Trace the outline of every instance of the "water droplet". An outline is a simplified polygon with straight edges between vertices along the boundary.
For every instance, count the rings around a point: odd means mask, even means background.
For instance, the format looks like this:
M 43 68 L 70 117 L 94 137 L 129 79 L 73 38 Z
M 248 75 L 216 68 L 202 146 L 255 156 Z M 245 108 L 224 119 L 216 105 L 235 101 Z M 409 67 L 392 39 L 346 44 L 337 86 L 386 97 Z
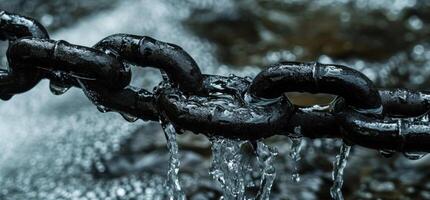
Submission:
M 300 181 L 299 166 L 299 162 L 301 158 L 300 153 L 300 152 L 302 148 L 302 140 L 303 142 L 301 135 L 301 127 L 295 127 L 295 134 L 299 137 L 290 137 L 291 141 L 292 141 L 291 150 L 289 154 L 289 155 L 293 161 L 293 166 L 292 179 L 294 182 L 298 182 Z
M 328 56 L 326 55 L 321 55 L 318 60 L 318 62 L 328 64 L 329 63 L 333 63 L 332 59 Z
M 163 80 L 164 81 L 168 82 L 169 81 L 169 77 L 165 70 L 160 70 L 161 75 Z
M 363 114 L 381 114 L 383 110 L 383 107 L 381 106 L 377 108 L 365 109 L 354 108 L 354 110 Z
M 110 111 L 112 110 L 108 108 L 99 103 L 100 98 L 96 92 L 91 90 L 87 87 L 86 83 L 81 80 L 77 78 L 78 79 L 76 79 L 82 89 L 82 90 L 87 97 L 89 99 L 90 99 L 100 112 L 104 113 Z
M 50 90 L 52 94 L 57 95 L 61 95 L 68 91 L 70 88 L 70 86 L 66 86 L 60 85 L 56 83 L 51 81 L 49 85 Z
M 386 158 L 389 158 L 393 156 L 395 152 L 396 151 L 388 150 L 379 150 L 380 155 L 381 155 Z
M 127 113 L 120 113 L 123 118 L 127 121 L 130 122 L 134 122 L 138 120 L 138 117 L 132 115 Z
M 428 154 L 424 152 L 405 152 L 403 153 L 405 157 L 411 160 L 416 160 L 420 159 L 426 155 Z
M 297 183 L 300 182 L 301 178 L 300 180 L 300 174 L 298 172 L 294 172 L 292 175 L 292 180 Z
M 334 166 L 332 174 L 333 185 L 330 189 L 330 194 L 333 199 L 338 200 L 343 200 L 343 197 L 341 189 L 343 184 L 343 174 L 347 163 L 347 159 L 349 155 L 351 147 L 344 143 L 343 143 L 340 149 L 340 153 L 336 156 L 336 161 L 334 162 Z
M 109 112 L 110 110 L 110 109 L 102 105 L 96 105 L 98 110 L 103 113 Z
M 428 112 L 422 115 L 423 116 L 418 117 L 419 120 L 423 122 L 429 122 L 430 121 L 429 117 L 429 113 Z
M 244 77 L 246 81 L 251 82 L 253 81 L 253 78 L 249 76 L 246 76 Z
M 176 131 L 174 125 L 169 122 L 162 122 L 161 124 L 163 128 L 166 137 L 167 143 L 167 147 L 169 151 L 169 167 L 168 171 L 166 184 L 168 188 L 168 190 L 169 198 L 173 200 L 183 200 L 185 199 L 185 195 L 182 190 L 181 187 L 179 179 L 179 171 L 180 163 L 178 145 L 176 139 Z

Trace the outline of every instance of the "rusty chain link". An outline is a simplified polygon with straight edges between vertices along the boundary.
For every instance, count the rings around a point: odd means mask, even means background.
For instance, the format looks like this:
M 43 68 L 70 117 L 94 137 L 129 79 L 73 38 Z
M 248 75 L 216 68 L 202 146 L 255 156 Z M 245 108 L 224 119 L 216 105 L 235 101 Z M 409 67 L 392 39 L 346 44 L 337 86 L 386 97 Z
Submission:
M 124 34 L 117 34 L 105 38 L 92 47 L 86 47 L 49 39 L 48 33 L 42 25 L 33 19 L 0 11 L 0 40 L 9 40 L 9 47 L 7 51 L 8 69 L 0 69 L 0 98 L 7 101 L 14 95 L 28 91 L 43 79 L 49 79 L 51 88 L 54 94 L 61 94 L 71 87 L 82 88 L 89 99 L 103 111 L 118 111 L 130 121 L 136 118 L 151 120 L 167 119 L 179 130 L 189 130 L 195 133 L 253 140 L 269 137 L 275 135 L 302 136 L 313 138 L 341 138 L 349 143 L 375 149 L 405 152 L 430 152 L 430 124 L 427 112 L 430 108 L 430 93 L 423 91 L 412 91 L 405 89 L 379 89 L 363 74 L 345 66 L 330 64 L 290 62 L 282 62 L 269 67 L 257 75 L 253 80 L 248 77 L 207 75 L 202 74 L 198 66 L 191 56 L 177 45 L 162 42 L 149 37 Z M 159 69 L 167 77 L 153 92 L 130 86 L 131 72 L 127 63 L 142 67 L 151 66 Z M 329 93 L 338 96 L 329 106 L 300 107 L 291 103 L 285 94 L 287 92 Z

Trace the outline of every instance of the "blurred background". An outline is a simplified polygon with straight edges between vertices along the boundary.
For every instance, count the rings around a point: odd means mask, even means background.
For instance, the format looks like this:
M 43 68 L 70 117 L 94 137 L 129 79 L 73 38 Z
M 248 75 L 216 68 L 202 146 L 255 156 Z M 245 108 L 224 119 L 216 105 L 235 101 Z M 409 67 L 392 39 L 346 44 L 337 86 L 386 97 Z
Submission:
M 108 35 L 116 33 L 127 33 L 150 36 L 160 40 L 178 44 L 191 54 L 204 73 L 226 75 L 231 74 L 253 76 L 266 66 L 281 61 L 314 61 L 343 64 L 363 72 L 381 88 L 405 87 L 412 89 L 425 89 L 430 87 L 430 1 L 406 0 L 289 0 L 263 0 L 257 1 L 237 0 L 165 0 L 161 1 L 141 0 L 61 0 L 0 0 L 0 9 L 35 18 L 46 26 L 53 39 L 62 39 L 75 44 L 90 46 Z M 119 114 L 99 112 L 84 95 L 81 90 L 72 89 L 62 96 L 53 96 L 49 91 L 49 82 L 43 81 L 37 87 L 6 102 L 0 102 L 0 199 L 165 199 L 166 190 L 164 185 L 168 163 L 168 155 L 165 139 L 159 124 L 140 121 L 129 123 L 123 120 Z M 430 199 L 430 161 L 428 157 L 413 161 L 406 158 L 401 154 L 395 154 L 388 158 L 381 156 L 379 152 L 358 147 L 353 147 L 344 176 L 343 193 L 346 199 Z M 330 199 L 330 194 L 332 163 L 339 150 L 340 141 L 324 139 L 303 141 L 298 168 L 302 179 L 297 184 L 290 179 L 295 165 L 289 155 L 291 142 L 287 137 L 273 137 L 264 141 L 279 150 L 275 163 L 277 174 L 270 199 Z M 222 193 L 221 189 L 212 179 L 208 172 L 211 160 L 210 142 L 204 136 L 187 133 L 178 136 L 181 160 L 180 180 L 188 199 L 218 199 Z M 133 81 L 141 87 L 152 89 L 160 79 L 158 71 L 149 69 L 139 70 Z M 323 95 L 292 94 L 295 104 L 325 104 L 330 98 Z M 8 44 L 1 41 L 0 46 L 2 68 L 8 65 L 4 55 Z

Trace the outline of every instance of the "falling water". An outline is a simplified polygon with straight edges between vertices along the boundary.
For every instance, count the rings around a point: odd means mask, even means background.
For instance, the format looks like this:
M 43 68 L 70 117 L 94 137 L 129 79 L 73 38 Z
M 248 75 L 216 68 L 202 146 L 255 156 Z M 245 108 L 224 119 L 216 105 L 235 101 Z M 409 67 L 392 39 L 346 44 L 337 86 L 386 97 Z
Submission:
M 300 136 L 301 132 L 301 128 L 300 127 L 296 127 L 295 130 L 296 135 L 298 135 L 299 136 L 290 137 L 290 138 L 292 142 L 290 154 L 289 154 L 293 161 L 293 170 L 292 179 L 294 182 L 298 182 L 300 181 L 299 166 L 299 162 L 301 158 L 300 153 L 300 152 L 302 148 L 302 137 Z
M 272 186 L 276 176 L 276 171 L 273 162 L 278 153 L 278 151 L 274 148 L 272 148 L 268 146 L 262 142 L 259 141 L 257 144 L 257 158 L 262 169 L 261 181 L 260 185 L 259 192 L 256 199 L 261 200 L 269 199 L 270 194 Z
M 257 149 L 247 148 L 251 146 L 249 142 L 245 141 L 231 139 L 227 139 L 219 137 L 212 137 L 211 139 L 213 156 L 212 163 L 209 173 L 220 186 L 223 191 L 223 197 L 220 199 L 231 200 L 256 199 L 260 200 L 269 199 L 272 186 L 276 176 L 276 172 L 273 161 L 278 153 L 276 149 L 268 146 L 259 140 L 253 147 Z M 247 189 L 254 187 L 259 184 L 258 192 L 254 197 L 247 193 Z M 253 173 L 257 172 L 261 176 L 258 178 L 253 177 Z
M 174 126 L 169 122 L 161 122 L 166 138 L 167 142 L 167 146 L 169 151 L 169 165 L 166 184 L 168 188 L 169 199 L 174 200 L 181 200 L 185 199 L 185 195 L 182 190 L 181 187 L 178 175 L 179 173 L 180 162 L 178 149 L 178 145 L 176 141 L 176 131 Z
M 330 194 L 333 199 L 338 200 L 343 200 L 343 197 L 341 189 L 343 184 L 343 173 L 347 163 L 347 159 L 349 155 L 351 147 L 344 143 L 343 143 L 340 149 L 340 153 L 336 156 L 336 161 L 334 162 L 334 166 L 332 174 L 333 185 L 330 189 Z
M 99 154 L 85 153 L 95 149 L 91 143 L 101 143 L 107 146 L 119 146 L 119 136 L 128 133 L 119 127 L 136 127 L 140 125 L 124 124 L 122 120 L 110 114 L 103 115 L 99 113 L 87 112 L 86 106 L 81 110 L 71 106 L 69 100 L 85 100 L 82 95 L 72 89 L 70 98 L 55 98 L 47 94 L 47 88 L 38 87 L 10 102 L 1 102 L 1 125 L 2 141 L 8 141 L 1 144 L 2 158 L 8 151 L 11 158 L 24 162 L 28 156 L 33 157 L 40 156 L 32 162 L 40 166 L 10 164 L 9 160 L 1 164 L 2 177 L 1 186 L 3 195 L 0 199 L 60 199 L 64 198 L 83 199 L 96 199 L 95 195 L 104 194 L 114 191 L 112 196 L 96 196 L 101 199 L 133 199 L 127 189 L 127 195 L 123 197 L 125 189 L 138 184 L 136 188 L 146 190 L 137 197 L 148 199 L 163 199 L 153 197 L 161 186 L 153 187 L 147 184 L 155 185 L 154 179 L 135 177 L 129 173 L 121 177 L 106 181 L 81 178 L 92 175 L 87 171 L 74 172 L 94 158 L 98 159 Z M 147 35 L 180 45 L 192 55 L 202 67 L 202 71 L 209 74 L 229 73 L 234 70 L 217 62 L 213 45 L 215 42 L 195 36 L 182 24 L 192 12 L 185 3 L 174 1 L 136 1 L 121 1 L 120 5 L 111 10 L 93 13 L 88 19 L 71 19 L 76 25 L 54 33 L 54 38 L 63 39 L 83 45 L 91 45 L 109 34 L 120 32 Z M 415 60 L 409 60 L 411 51 L 400 50 L 388 60 L 374 63 L 352 58 L 346 61 L 352 66 L 359 69 L 385 86 L 389 83 L 406 84 L 408 78 L 417 86 L 428 77 L 428 71 L 424 66 L 429 62 L 428 41 L 416 45 L 413 52 L 419 47 L 426 50 L 411 55 L 413 57 L 417 55 L 422 64 Z M 347 19 L 341 27 L 373 19 L 354 17 L 359 11 L 381 13 L 376 9 L 383 9 L 382 15 L 387 16 L 391 20 L 389 24 L 399 22 L 409 11 L 401 7 L 411 7 L 415 14 L 409 20 L 412 29 L 418 23 L 422 30 L 427 30 L 428 24 L 425 20 L 421 21 L 415 16 L 420 16 L 422 6 L 416 9 L 412 6 L 422 1 L 375 1 L 365 0 L 363 1 L 338 1 L 331 7 L 342 11 L 341 19 Z M 360 185 L 368 185 L 378 179 L 374 175 L 393 177 L 400 189 L 410 187 L 417 191 L 413 193 L 405 192 L 402 197 L 429 199 L 425 179 L 413 178 L 427 175 L 425 170 L 409 170 L 412 178 L 407 178 L 407 185 L 398 180 L 405 171 L 401 170 L 384 170 L 388 162 L 384 159 L 374 159 L 367 178 L 360 181 Z M 237 12 L 227 10 L 230 1 L 218 1 L 208 0 L 202 1 L 190 0 L 191 4 L 198 4 L 198 11 L 215 10 L 223 15 L 233 13 L 235 18 L 241 15 Z M 240 10 L 259 12 L 258 16 L 269 18 L 269 23 L 281 21 L 285 18 L 292 20 L 293 25 L 313 20 L 300 21 L 306 15 L 277 16 L 273 20 L 272 12 L 260 13 L 261 9 L 252 9 L 246 7 Z M 306 1 L 298 3 L 304 7 L 303 12 L 310 14 L 327 10 L 327 5 L 333 5 L 334 1 Z M 309 192 L 305 187 L 313 184 L 302 181 L 299 192 L 287 194 L 292 199 L 306 192 L 314 195 L 314 199 L 319 199 L 322 191 L 316 189 Z M 395 194 L 399 195 L 399 191 L 385 193 L 375 192 L 371 187 L 351 194 L 357 198 L 358 193 L 372 194 L 373 199 Z M 326 161 L 328 156 L 318 149 L 314 153 L 306 152 L 307 158 L 311 156 L 317 159 L 306 159 L 309 164 L 318 163 L 319 159 Z M 275 8 L 297 6 L 297 1 L 277 1 L 273 4 L 263 3 L 263 7 Z M 299 61 L 300 51 L 307 52 L 306 45 L 298 45 L 287 56 Z M 400 83 L 390 78 L 390 74 L 404 73 L 408 71 Z M 302 180 L 304 173 L 313 174 L 321 169 L 317 168 L 301 172 Z M 17 137 L 21 132 L 26 134 L 24 146 Z M 22 120 L 21 124 L 7 124 L 17 117 Z M 236 68 L 241 73 L 249 73 L 249 68 Z M 367 155 L 356 159 L 369 159 L 372 154 L 366 151 Z M 62 111 L 68 107 L 74 108 L 72 113 Z M 16 169 L 11 173 L 7 173 L 9 165 Z M 214 9 L 208 7 L 212 4 L 222 4 Z M 112 150 L 107 150 L 103 155 L 115 154 Z M 61 169 L 59 173 L 53 173 L 56 165 Z M 41 146 L 48 143 L 50 147 L 45 151 Z M 272 31 L 264 28 L 262 36 Z M 145 74 L 145 80 L 152 79 L 152 76 Z M 409 163 L 402 160 L 400 168 Z M 143 23 L 138 23 L 141 18 L 148 19 Z M 108 111 L 105 107 L 99 106 L 99 110 Z M 77 161 L 68 162 L 69 156 Z M 48 133 L 40 137 L 39 131 Z M 61 109 L 51 105 L 56 102 Z M 199 172 L 204 169 L 196 167 L 195 170 Z M 11 116 L 9 113 L 24 113 Z M 64 123 L 71 119 L 75 123 Z M 66 4 L 60 9 L 71 7 Z M 285 175 L 278 172 L 278 178 Z M 50 13 L 38 9 L 40 13 Z M 151 152 L 141 157 L 147 158 Z M 56 117 L 57 110 L 62 113 Z M 248 62 L 251 59 L 240 59 Z M 337 16 L 335 12 L 329 16 Z M 251 5 L 249 2 L 241 5 Z M 270 45 L 274 40 L 268 40 Z M 58 133 L 68 131 L 68 134 Z M 202 19 L 191 15 L 195 19 Z M 57 124 L 62 126 L 54 128 Z M 70 174 L 69 169 L 75 173 Z M 332 62 L 344 62 L 338 60 Z M 129 132 L 135 131 L 129 128 Z M 408 68 L 403 67 L 406 63 Z M 50 121 L 54 123 L 44 123 Z
M 230 200 L 237 199 L 245 199 L 245 186 L 246 177 L 251 169 L 250 165 L 246 163 L 244 159 L 244 155 L 240 152 L 241 146 L 247 142 L 245 141 L 227 139 L 214 137 L 211 138 L 213 159 L 212 160 L 212 164 L 209 173 L 219 184 L 224 193 L 222 199 Z

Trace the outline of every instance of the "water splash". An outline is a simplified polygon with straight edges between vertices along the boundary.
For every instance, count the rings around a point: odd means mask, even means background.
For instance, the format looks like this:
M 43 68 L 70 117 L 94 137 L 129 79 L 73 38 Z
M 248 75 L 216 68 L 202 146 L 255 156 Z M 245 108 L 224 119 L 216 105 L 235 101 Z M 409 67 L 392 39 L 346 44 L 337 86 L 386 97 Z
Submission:
M 248 182 L 249 175 L 252 170 L 250 163 L 246 161 L 246 157 L 241 150 L 246 141 L 237 140 L 214 137 L 210 139 L 212 146 L 212 154 L 213 152 L 212 164 L 209 173 L 219 184 L 223 191 L 223 195 L 222 199 L 228 200 L 239 199 L 245 199 L 245 189 Z
M 262 142 L 259 141 L 257 144 L 257 158 L 260 164 L 261 169 L 262 167 L 262 172 L 260 186 L 258 194 L 256 198 L 256 199 L 261 200 L 269 199 L 270 194 L 273 183 L 276 177 L 276 170 L 274 166 L 273 162 L 278 153 L 277 149 L 268 146 Z
M 296 127 L 294 130 L 297 137 L 290 137 L 291 141 L 292 141 L 291 150 L 289 154 L 293 161 L 293 170 L 292 179 L 294 182 L 298 182 L 300 181 L 299 166 L 299 162 L 301 158 L 300 153 L 300 152 L 302 148 L 302 142 L 303 140 L 301 136 L 301 127 Z
M 336 161 L 334 162 L 334 166 L 332 174 L 333 185 L 330 189 L 330 194 L 333 199 L 338 200 L 344 200 L 341 189 L 343 184 L 343 173 L 347 163 L 347 159 L 349 155 L 351 147 L 344 143 L 343 143 L 340 149 L 340 153 L 336 156 Z
M 259 140 L 255 143 L 245 141 L 232 139 L 228 139 L 220 137 L 212 137 L 210 139 L 212 146 L 212 151 L 213 155 L 212 164 L 209 173 L 217 182 L 223 191 L 223 195 L 220 199 L 230 200 L 259 199 L 257 200 L 269 199 L 270 194 L 273 183 L 276 177 L 276 171 L 273 162 L 278 153 L 276 149 L 268 146 Z M 255 191 L 256 186 L 258 186 L 258 193 L 251 194 L 250 189 Z
M 166 138 L 167 142 L 167 147 L 169 151 L 169 167 L 168 171 L 166 184 L 168 188 L 169 199 L 174 200 L 183 200 L 185 199 L 185 195 L 182 190 L 181 187 L 178 174 L 179 174 L 180 160 L 179 158 L 178 145 L 176 141 L 176 131 L 174 125 L 169 122 L 161 122 Z

